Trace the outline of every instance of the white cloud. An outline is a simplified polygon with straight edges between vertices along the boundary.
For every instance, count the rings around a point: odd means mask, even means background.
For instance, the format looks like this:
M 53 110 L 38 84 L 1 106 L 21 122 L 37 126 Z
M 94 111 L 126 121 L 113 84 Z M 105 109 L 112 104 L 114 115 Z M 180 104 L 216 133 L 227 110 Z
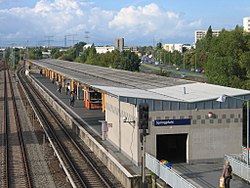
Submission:
M 136 41 L 137 38 L 142 39 L 152 38 L 154 36 L 164 39 L 170 37 L 186 36 L 192 34 L 195 27 L 199 27 L 201 24 L 201 20 L 188 22 L 177 13 L 161 9 L 157 4 L 153 3 L 143 6 L 131 6 L 124 8 L 117 12 L 108 10 L 104 10 L 96 6 L 93 2 L 89 2 L 76 0 L 39 0 L 33 8 L 25 7 L 19 7 L 8 9 L 0 9 L 0 23 L 2 27 L 0 33 L 0 37 L 7 36 L 15 38 L 35 38 L 41 40 L 48 35 L 60 36 L 62 41 L 64 35 L 72 33 L 78 33 L 79 38 L 81 36 L 84 41 L 84 32 L 89 31 L 92 42 L 99 41 L 112 41 L 108 44 L 113 43 L 114 38 L 119 37 L 125 37 L 125 41 Z
M 110 28 L 120 32 L 129 33 L 140 36 L 142 35 L 145 36 L 155 35 L 159 38 L 165 38 L 177 36 L 190 35 L 190 30 L 192 30 L 200 25 L 202 21 L 188 22 L 184 19 L 180 17 L 180 15 L 174 12 L 170 11 L 166 11 L 162 9 L 157 5 L 153 3 L 150 4 L 143 7 L 140 6 L 138 7 L 131 6 L 126 8 L 121 9 L 121 11 L 117 13 L 113 20 L 109 24 Z

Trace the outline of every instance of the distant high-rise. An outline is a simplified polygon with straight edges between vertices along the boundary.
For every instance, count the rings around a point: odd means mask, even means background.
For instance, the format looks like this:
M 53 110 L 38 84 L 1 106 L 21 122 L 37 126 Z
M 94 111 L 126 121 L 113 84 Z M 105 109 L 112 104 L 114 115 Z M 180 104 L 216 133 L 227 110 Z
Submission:
M 124 47 L 124 38 L 116 38 L 115 41 L 115 48 L 119 50 L 119 51 L 123 51 Z
M 199 30 L 195 31 L 195 43 L 199 40 L 206 36 L 207 30 Z M 212 35 L 215 36 L 219 36 L 219 35 L 221 31 L 222 30 L 212 30 Z
M 244 31 L 249 32 L 250 32 L 250 17 L 244 17 L 243 20 L 243 25 Z

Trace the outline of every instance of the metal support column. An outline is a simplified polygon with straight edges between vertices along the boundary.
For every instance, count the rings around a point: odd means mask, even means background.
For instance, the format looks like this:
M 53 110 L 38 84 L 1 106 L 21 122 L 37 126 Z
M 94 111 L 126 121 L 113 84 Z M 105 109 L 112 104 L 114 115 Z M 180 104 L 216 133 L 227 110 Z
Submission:
M 142 180 L 141 188 L 147 188 L 146 177 L 145 171 L 146 163 L 145 159 L 146 143 L 146 129 L 143 129 L 143 132 L 141 134 L 141 141 L 142 145 L 141 150 L 142 154 L 141 159 L 142 159 L 141 164 L 142 162 L 141 166 L 141 170 Z

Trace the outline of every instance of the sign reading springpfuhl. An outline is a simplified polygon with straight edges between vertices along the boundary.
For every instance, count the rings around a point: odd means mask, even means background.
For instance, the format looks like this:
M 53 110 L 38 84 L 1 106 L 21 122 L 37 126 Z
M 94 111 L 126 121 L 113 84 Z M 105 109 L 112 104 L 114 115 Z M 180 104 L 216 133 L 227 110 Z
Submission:
M 190 125 L 191 123 L 191 119 L 166 119 L 164 120 L 155 120 L 154 123 L 155 126 L 167 126 L 182 125 Z

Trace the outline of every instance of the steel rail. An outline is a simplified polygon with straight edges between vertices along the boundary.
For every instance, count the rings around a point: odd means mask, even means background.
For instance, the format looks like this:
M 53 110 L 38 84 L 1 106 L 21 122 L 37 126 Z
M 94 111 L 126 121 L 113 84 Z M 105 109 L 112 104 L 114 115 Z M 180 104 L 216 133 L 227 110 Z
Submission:
M 104 176 L 100 170 L 98 170 L 98 168 L 94 161 L 84 152 L 76 141 L 72 137 L 68 132 L 56 115 L 55 113 L 48 105 L 41 96 L 42 95 L 38 95 L 40 100 L 49 112 L 50 114 L 56 122 L 61 128 L 64 132 L 65 134 L 70 140 L 78 151 L 82 156 L 88 163 L 92 168 L 101 180 L 105 185 L 106 187 L 110 188 L 112 184 L 112 183 L 109 179 L 105 179 Z M 37 92 L 36 90 L 35 92 Z
M 26 153 L 27 153 L 25 146 L 25 143 L 24 143 L 22 131 L 20 119 L 18 111 L 15 97 L 14 92 L 13 85 L 12 83 L 10 74 L 9 69 L 7 69 L 8 77 L 10 81 L 9 83 L 10 85 L 10 89 L 12 100 L 14 113 L 17 129 L 18 133 L 18 137 L 20 145 L 22 158 L 24 163 L 24 167 L 26 175 L 27 182 L 27 186 L 30 188 L 32 187 L 31 175 L 30 170 L 28 163 L 28 158 Z
M 83 187 L 87 188 L 87 186 L 82 178 L 80 174 L 77 170 L 69 156 L 63 147 L 61 143 L 58 139 L 53 131 L 50 126 L 50 124 L 47 118 L 42 111 L 36 101 L 34 97 L 28 88 L 27 84 L 29 84 L 29 86 L 33 86 L 26 80 L 25 82 L 23 77 L 22 79 L 22 76 L 19 76 L 19 78 L 27 94 L 35 108 L 38 116 L 39 116 L 43 123 L 43 125 L 45 125 L 47 129 L 47 136 L 52 140 L 53 138 L 63 154 L 67 162 L 70 166 L 74 173 L 74 174 L 77 178 L 77 179 Z M 35 88 L 33 91 L 35 90 L 36 92 Z M 40 100 L 43 101 L 43 100 L 44 99 Z M 24 83 L 26 82 L 26 84 Z
M 4 182 L 4 184 L 6 187 L 7 188 L 9 187 L 9 160 L 8 149 L 9 151 L 8 145 L 9 147 L 8 140 L 8 130 L 7 132 L 8 124 L 8 99 L 7 88 L 7 84 L 6 67 L 7 67 L 5 63 L 4 63 L 3 67 L 4 73 L 4 139 L 5 153 L 5 157 L 4 161 L 5 165 Z
M 84 153 L 84 152 L 74 139 L 72 138 L 68 132 L 64 127 L 61 122 L 58 118 L 53 110 L 51 110 L 51 106 L 50 108 L 47 103 L 44 100 L 40 94 L 40 93 L 37 92 L 36 89 L 33 89 L 31 90 L 37 93 L 37 97 L 39 97 L 39 101 L 45 106 L 46 106 L 47 110 L 48 110 L 50 115 L 51 115 L 58 125 L 60 125 L 61 128 L 64 132 L 68 138 L 72 143 L 81 155 L 87 162 L 95 172 L 96 174 L 103 183 L 104 183 L 105 187 L 111 188 L 112 183 L 109 179 L 105 178 L 105 175 L 100 171 L 95 163 L 91 157 L 89 157 L 89 155 Z M 32 84 L 31 87 L 34 87 Z M 50 126 L 47 127 L 51 128 Z

